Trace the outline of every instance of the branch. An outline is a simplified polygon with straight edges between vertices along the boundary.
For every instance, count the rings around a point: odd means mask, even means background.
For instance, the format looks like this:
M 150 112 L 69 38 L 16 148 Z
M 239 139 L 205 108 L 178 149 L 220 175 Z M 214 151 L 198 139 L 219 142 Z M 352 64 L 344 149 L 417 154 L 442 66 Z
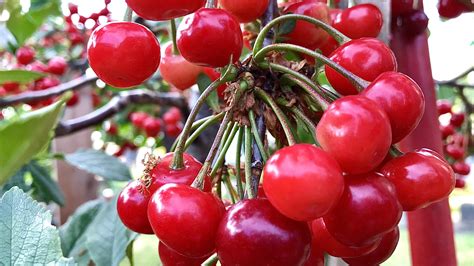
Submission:
M 69 120 L 60 122 L 57 127 L 55 133 L 56 137 L 64 136 L 101 123 L 124 109 L 130 104 L 155 104 L 179 107 L 185 115 L 189 112 L 185 99 L 178 93 L 163 93 L 144 90 L 132 90 L 130 91 L 125 91 L 114 97 L 104 106 L 86 115 Z
M 84 75 L 80 77 L 70 81 L 48 89 L 39 91 L 29 91 L 18 94 L 17 95 L 0 98 L 0 107 L 4 107 L 13 105 L 19 103 L 25 103 L 38 100 L 44 100 L 56 96 L 60 95 L 67 91 L 71 90 L 75 90 L 79 89 L 88 84 L 95 82 L 98 78 L 95 76 L 90 76 Z
M 441 81 L 436 81 L 437 84 L 444 85 L 451 84 L 462 78 L 466 76 L 472 72 L 474 71 L 474 67 L 471 67 L 457 76 L 449 80 Z
M 274 19 L 274 18 L 277 14 L 278 10 L 278 5 L 276 0 L 270 0 L 269 4 L 261 20 L 262 20 L 262 28 Z M 274 42 L 273 41 L 274 33 L 274 29 L 270 30 L 265 38 L 263 45 L 264 47 L 269 45 Z

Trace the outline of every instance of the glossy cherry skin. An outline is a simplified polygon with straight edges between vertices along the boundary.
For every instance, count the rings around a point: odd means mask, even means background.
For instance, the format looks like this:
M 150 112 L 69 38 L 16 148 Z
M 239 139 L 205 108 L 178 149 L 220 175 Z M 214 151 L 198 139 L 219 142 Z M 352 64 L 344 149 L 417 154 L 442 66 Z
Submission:
M 450 156 L 451 157 L 456 160 L 458 160 L 464 157 L 465 152 L 464 148 L 454 144 L 451 144 L 446 146 L 445 151 L 446 155 Z
M 394 184 L 398 198 L 402 206 L 404 211 L 411 211 L 425 207 L 434 202 L 444 199 L 451 193 L 454 188 L 455 180 L 454 172 L 450 166 L 440 155 L 433 151 L 428 149 L 422 149 L 407 153 L 388 162 L 380 171 Z
M 440 99 L 442 100 L 437 100 L 437 106 L 438 114 L 440 115 L 448 113 L 450 113 L 452 109 L 452 105 L 450 101 L 448 100 Z
M 211 194 L 186 185 L 178 184 L 166 184 L 156 191 L 150 200 L 148 208 L 148 217 L 154 232 L 160 240 L 170 248 L 182 255 L 189 257 L 200 258 L 211 254 L 215 249 L 215 241 L 218 227 L 225 210 L 224 206 L 221 201 Z
M 194 12 L 205 5 L 206 1 L 204 0 L 175 0 L 171 1 L 167 0 L 126 0 L 127 5 L 135 12 L 141 17 L 148 20 L 160 21 L 164 20 L 168 20 L 184 16 L 190 14 Z
M 450 124 L 454 126 L 455 127 L 461 127 L 464 122 L 465 118 L 465 114 L 463 113 L 452 113 L 450 120 Z
M 361 94 L 379 104 L 388 116 L 390 121 L 392 132 L 392 143 L 397 143 L 414 130 L 419 123 L 424 113 L 425 103 L 424 95 L 420 87 L 409 77 L 404 74 L 397 72 L 384 72 L 366 88 Z
M 143 112 L 132 112 L 129 117 L 131 122 L 134 126 L 138 128 L 142 128 L 144 127 L 144 123 L 145 121 L 149 116 L 147 113 Z
M 230 13 L 222 9 L 201 8 L 195 13 L 185 17 L 178 29 L 177 38 L 177 42 L 179 50 L 184 58 L 190 62 L 198 65 L 216 68 L 225 66 L 231 62 L 231 57 L 233 62 L 238 61 L 242 51 L 243 43 L 243 38 L 239 23 Z
M 16 82 L 4 82 L 6 83 L 1 84 L 4 90 L 9 93 L 15 93 L 19 92 L 20 88 L 20 84 Z
M 465 188 L 466 184 L 465 180 L 463 179 L 458 178 L 456 179 L 455 188 Z
M 165 128 L 165 131 L 167 136 L 175 138 L 179 136 L 179 135 L 182 131 L 183 127 L 181 123 L 177 123 L 175 124 L 167 124 Z
M 455 162 L 452 167 L 453 171 L 458 174 L 461 175 L 465 176 L 469 174 L 471 169 L 470 170 L 470 165 L 463 161 L 464 162 Z
M 377 37 L 379 34 L 383 24 L 383 17 L 381 12 L 375 5 L 371 4 L 360 4 L 344 10 L 337 14 L 332 24 L 334 28 L 335 28 L 350 38 L 355 39 L 366 37 Z
M 312 234 L 311 252 L 309 257 L 305 264 L 303 265 L 308 266 L 325 266 L 325 253 L 317 244 L 317 238 Z
M 164 54 L 162 56 L 160 65 L 159 69 L 162 76 L 164 80 L 173 86 L 180 90 L 185 90 L 187 89 L 196 83 L 198 75 L 202 72 L 202 67 L 198 66 L 187 61 L 179 54 L 173 54 L 173 46 L 171 43 L 166 46 Z
M 322 218 L 320 218 L 311 222 L 311 229 L 313 237 L 313 249 L 315 245 L 316 246 L 323 251 L 335 257 L 356 257 L 364 255 L 369 253 L 376 249 L 380 242 L 377 241 L 366 246 L 360 247 L 352 247 L 342 244 L 338 241 L 328 232 L 325 224 Z
M 25 46 L 20 48 L 16 51 L 16 54 L 17 62 L 22 65 L 25 65 L 29 64 L 34 61 L 35 56 L 35 52 L 32 48 Z
M 306 223 L 292 220 L 278 212 L 270 203 L 267 199 L 260 198 L 242 201 L 232 206 L 227 212 L 220 223 L 216 239 L 217 253 L 222 266 L 239 265 L 253 266 L 262 265 L 283 266 L 292 265 L 296 266 L 303 265 L 309 257 L 311 248 L 311 236 L 310 231 Z
M 80 100 L 80 96 L 78 92 L 77 91 L 73 91 L 73 94 L 71 98 L 66 102 L 66 106 L 70 107 L 74 106 L 78 104 Z
M 414 10 L 414 5 L 413 7 L 414 1 L 415 0 L 392 0 L 391 3 L 391 7 L 392 17 L 394 17 L 402 15 L 409 13 Z
M 416 10 L 412 12 L 407 14 L 400 17 L 400 25 L 407 36 L 416 36 L 425 32 L 428 26 L 429 19 L 423 10 Z
M 374 38 L 362 38 L 350 41 L 337 48 L 330 57 L 331 60 L 363 79 L 369 81 L 374 81 L 381 73 L 389 71 L 396 71 L 397 67 L 396 59 L 390 48 L 381 41 Z M 357 94 L 356 88 L 344 77 L 330 67 L 326 65 L 325 68 L 328 80 L 335 90 L 344 95 Z
M 47 71 L 50 73 L 58 75 L 63 75 L 65 72 L 67 68 L 67 64 L 66 60 L 62 57 L 54 57 L 48 62 L 47 67 Z
M 205 67 L 203 71 L 210 79 L 212 82 L 220 78 L 221 74 L 213 68 L 211 68 Z M 227 85 L 226 84 L 222 84 L 216 89 L 218 96 L 220 99 L 224 99 L 224 94 L 227 87 Z
M 182 115 L 180 110 L 176 107 L 171 107 L 167 112 L 163 114 L 163 121 L 167 124 L 175 124 L 181 122 L 182 118 Z
M 89 62 L 91 67 L 101 80 L 108 84 L 118 88 L 125 88 L 139 85 L 154 74 L 158 67 L 160 62 L 160 47 L 158 42 L 153 33 L 145 27 L 139 24 L 127 22 L 112 22 L 99 27 L 93 32 L 89 40 L 87 50 Z
M 328 232 L 337 240 L 344 245 L 360 247 L 369 245 L 380 240 L 384 235 L 396 227 L 401 218 L 402 212 L 402 208 L 398 200 L 394 186 L 382 175 L 374 172 L 370 172 L 359 176 L 346 176 L 346 184 L 344 193 L 335 208 L 323 218 Z
M 160 260 L 163 266 L 201 266 L 201 264 L 205 261 L 206 261 L 209 256 L 205 256 L 201 258 L 192 258 L 184 256 L 178 253 L 167 246 L 161 242 L 159 242 L 158 249 Z
M 469 12 L 470 10 L 467 6 L 456 0 L 439 0 L 438 3 L 438 12 L 441 17 L 450 18 L 454 18 L 460 16 L 461 14 L 465 12 Z
M 390 147 L 392 140 L 392 136 L 390 124 L 388 116 L 376 102 L 362 96 L 346 96 L 332 103 L 325 112 L 317 126 L 316 135 L 318 141 L 323 149 L 333 157 L 334 157 L 344 172 L 352 174 L 359 174 L 368 172 L 378 166 L 384 159 Z
M 442 135 L 442 138 L 445 139 L 451 135 L 452 135 L 456 132 L 454 126 L 450 124 L 449 124 L 445 126 L 440 126 L 440 130 Z
M 398 244 L 399 240 L 399 230 L 397 226 L 395 229 L 384 235 L 377 248 L 373 251 L 368 254 L 359 257 L 351 258 L 344 258 L 345 262 L 352 266 L 377 266 L 386 261 L 392 255 L 396 248 Z
M 226 10 L 236 17 L 240 23 L 246 23 L 251 22 L 261 17 L 265 11 L 269 3 L 269 0 L 220 0 L 219 3 L 222 7 L 222 8 Z
M 161 121 L 158 119 L 152 117 L 148 117 L 144 120 L 143 125 L 143 127 L 147 137 L 157 137 L 161 130 Z
M 118 196 L 117 205 L 117 211 L 120 218 L 124 225 L 133 231 L 143 234 L 153 234 L 153 231 L 148 219 L 147 214 L 147 209 L 149 201 L 151 194 L 146 188 L 139 180 L 135 180 L 128 184 L 122 191 Z
M 341 169 L 334 159 L 321 149 L 309 144 L 297 144 L 279 150 L 266 162 L 263 174 L 263 186 L 267 197 L 274 207 L 283 214 L 292 219 L 300 221 L 311 221 L 324 215 L 333 207 L 340 197 L 344 188 L 344 183 Z
M 282 37 L 287 38 L 286 42 L 312 49 L 316 49 L 322 45 L 325 42 L 329 35 L 326 31 L 308 22 L 298 20 L 293 30 Z M 317 0 L 305 0 L 289 5 L 284 11 L 285 14 L 291 13 L 292 14 L 297 14 L 309 16 L 320 20 L 330 25 L 329 11 L 327 5 Z
M 191 154 L 184 153 L 184 168 L 175 170 L 170 168 L 170 165 L 173 159 L 174 153 L 168 153 L 162 157 L 153 169 L 151 173 L 152 181 L 150 188 L 149 188 L 151 192 L 155 192 L 157 190 L 162 186 L 169 183 L 182 184 L 190 186 L 198 174 L 202 167 L 202 164 L 195 158 Z M 208 192 L 212 189 L 210 177 L 205 177 L 204 190 Z

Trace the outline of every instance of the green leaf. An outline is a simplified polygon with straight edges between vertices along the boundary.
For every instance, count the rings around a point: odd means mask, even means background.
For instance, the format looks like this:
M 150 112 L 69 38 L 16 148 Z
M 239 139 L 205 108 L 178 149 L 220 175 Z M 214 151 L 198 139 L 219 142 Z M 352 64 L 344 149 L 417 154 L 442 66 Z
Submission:
M 51 213 L 18 188 L 14 187 L 6 193 L 0 200 L 0 260 L 3 265 L 45 265 L 49 264 L 58 265 L 72 265 L 72 260 L 63 259 L 58 232 L 51 222 L 52 217 Z
M 2 195 L 13 187 L 17 187 L 21 189 L 22 191 L 27 192 L 32 189 L 31 188 L 30 186 L 26 184 L 25 180 L 25 176 L 28 171 L 27 172 L 26 166 L 23 166 L 20 170 L 15 173 L 3 187 L 0 192 L 0 195 Z
M 8 179 L 14 173 L 23 165 L 28 162 L 48 144 L 51 136 L 52 130 L 56 125 L 59 117 L 64 107 L 64 101 L 59 101 L 51 105 L 31 112 L 25 113 L 16 118 L 4 122 L 0 124 L 0 185 L 3 185 Z
M 8 10 L 10 13 L 15 10 L 20 9 L 21 9 L 20 0 L 6 0 L 5 6 L 6 10 Z
M 88 172 L 102 177 L 109 180 L 124 181 L 131 180 L 131 175 L 128 167 L 118 159 L 105 153 L 101 151 L 90 149 L 80 149 L 74 153 L 65 155 L 65 161 L 74 166 Z
M 0 70 L 0 84 L 2 84 L 6 82 L 14 82 L 21 83 L 26 84 L 24 83 L 29 83 L 40 78 L 44 77 L 46 75 L 43 73 L 30 71 L 22 70 Z
M 125 256 L 128 245 L 139 235 L 127 229 L 119 219 L 116 207 L 116 198 L 108 203 L 99 213 L 90 226 L 90 230 L 88 230 L 87 235 L 86 245 L 91 258 L 97 266 L 101 266 L 118 265 Z
M 207 97 L 206 102 L 212 110 L 216 112 L 219 111 L 219 103 L 218 96 L 216 90 L 215 90 Z M 202 73 L 198 75 L 197 80 L 197 84 L 200 92 L 202 93 L 212 82 L 208 76 Z
M 48 169 L 47 169 L 40 165 L 35 161 L 31 161 L 27 166 L 28 171 L 30 172 L 33 178 L 33 186 L 39 191 L 42 196 L 43 201 L 47 202 L 51 201 L 55 202 L 61 206 L 63 206 L 65 202 L 64 196 L 56 181 L 53 180 Z

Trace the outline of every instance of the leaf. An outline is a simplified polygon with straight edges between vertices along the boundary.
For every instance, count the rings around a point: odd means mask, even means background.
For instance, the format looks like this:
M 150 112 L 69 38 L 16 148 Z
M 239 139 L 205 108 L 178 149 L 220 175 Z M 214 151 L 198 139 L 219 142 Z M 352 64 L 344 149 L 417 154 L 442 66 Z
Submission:
M 197 84 L 200 92 L 202 93 L 212 82 L 210 78 L 205 74 L 202 73 L 198 75 L 197 80 Z M 218 96 L 216 90 L 215 90 L 207 97 L 206 102 L 213 111 L 219 111 L 219 103 Z
M 1 191 L 0 190 L 0 195 L 2 195 L 13 187 L 17 187 L 21 189 L 22 191 L 27 192 L 32 188 L 30 186 L 26 184 L 25 179 L 25 174 L 28 172 L 25 165 L 20 170 L 15 173 L 3 187 Z
M 296 26 L 296 20 L 294 19 L 290 19 L 292 20 L 288 20 L 284 21 L 278 29 L 278 34 L 279 36 L 288 34 L 292 32 Z
M 7 10 L 11 13 L 13 11 L 17 9 L 21 9 L 20 0 L 6 0 L 5 6 L 6 10 Z
M 43 77 L 46 75 L 43 73 L 31 71 L 21 70 L 0 70 L 0 84 L 2 84 L 6 82 L 13 82 L 24 83 L 22 84 L 28 83 Z
M 39 191 L 42 196 L 43 201 L 47 202 L 51 201 L 55 202 L 61 206 L 63 206 L 65 202 L 64 196 L 56 181 L 53 180 L 47 168 L 46 169 L 35 161 L 31 161 L 27 166 L 28 171 L 30 172 L 33 178 L 33 186 Z
M 118 265 L 125 256 L 128 245 L 139 235 L 127 229 L 120 220 L 116 208 L 116 198 L 107 204 L 106 207 L 101 210 L 90 226 L 90 230 L 88 230 L 87 235 L 86 246 L 92 259 L 97 266 L 101 266 Z
M 60 242 L 58 232 L 51 222 L 52 217 L 51 213 L 18 188 L 14 187 L 4 194 L 0 201 L 0 260 L 3 265 L 44 265 L 48 264 L 63 265 L 70 265 L 74 262 L 63 258 L 60 246 Z
M 3 185 L 8 179 L 14 173 L 23 165 L 28 162 L 48 144 L 51 136 L 51 131 L 56 125 L 60 114 L 64 107 L 64 101 L 59 101 L 51 105 L 31 112 L 22 114 L 18 118 L 6 121 L 0 125 L 0 185 Z
M 101 151 L 90 149 L 80 149 L 74 153 L 65 155 L 65 161 L 74 166 L 78 168 L 88 172 L 102 177 L 109 180 L 124 181 L 131 180 L 131 175 L 128 167 L 118 159 L 105 153 Z

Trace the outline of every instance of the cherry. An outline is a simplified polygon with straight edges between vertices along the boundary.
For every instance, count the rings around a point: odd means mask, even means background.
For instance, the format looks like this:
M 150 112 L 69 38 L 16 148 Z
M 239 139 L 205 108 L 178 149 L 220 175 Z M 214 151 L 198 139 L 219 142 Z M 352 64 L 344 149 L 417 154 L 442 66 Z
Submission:
M 437 100 L 437 106 L 438 114 L 440 115 L 448 113 L 451 113 L 452 107 L 451 101 L 442 99 L 441 100 Z
M 173 46 L 170 42 L 166 47 L 161 59 L 159 70 L 164 80 L 173 86 L 180 90 L 185 90 L 187 89 L 196 83 L 198 75 L 202 72 L 202 67 L 196 65 L 189 62 L 184 59 L 181 55 L 173 53 Z M 179 71 L 175 70 L 179 69 Z
M 158 249 L 160 260 L 163 266 L 201 266 L 202 263 L 206 261 L 209 256 L 205 256 L 201 258 L 192 258 L 184 256 L 178 253 L 167 246 L 160 241 L 158 247 Z
M 327 213 L 336 203 L 342 194 L 344 187 L 344 183 L 341 170 L 336 161 L 321 149 L 309 144 L 298 144 L 278 150 L 267 162 L 263 173 L 263 185 L 265 193 L 269 200 L 276 209 L 289 218 L 300 221 L 310 221 L 320 217 Z
M 414 10 L 414 0 L 392 0 L 391 3 L 391 7 L 392 17 L 396 17 L 402 15 L 407 14 Z
M 136 180 L 129 183 L 121 192 L 118 197 L 117 204 L 117 208 L 118 214 L 123 224 L 133 231 L 144 234 L 153 234 L 153 231 L 147 217 L 147 209 L 149 201 L 151 194 L 139 180 Z
M 2 84 L 2 86 L 6 92 L 11 93 L 15 93 L 19 91 L 20 89 L 20 84 L 16 82 L 6 82 Z
M 159 239 L 165 244 L 180 254 L 185 256 L 197 258 L 203 257 L 211 254 L 214 250 L 216 245 L 215 241 L 219 224 L 225 212 L 225 208 L 221 201 L 211 194 L 186 185 L 178 184 L 165 184 L 154 193 L 149 203 L 148 210 L 148 217 L 153 230 Z
M 455 180 L 453 171 L 449 165 L 440 155 L 433 151 L 428 149 L 420 149 L 405 154 L 390 161 L 382 167 L 381 171 L 394 185 L 396 189 L 398 198 L 402 206 L 404 211 L 411 211 L 425 207 L 432 203 L 443 199 L 449 195 L 454 187 Z
M 68 4 L 68 8 L 69 10 L 71 15 L 73 14 L 77 14 L 78 12 L 78 6 L 76 4 L 70 3 Z
M 161 120 L 152 117 L 148 117 L 144 120 L 143 125 L 143 127 L 147 137 L 157 137 L 159 133 L 161 130 Z
M 33 71 L 40 72 L 44 73 L 47 72 L 47 66 L 43 64 L 44 63 L 38 61 L 34 61 L 34 62 L 27 66 L 27 70 Z
M 35 52 L 32 48 L 25 46 L 24 47 L 20 47 L 16 52 L 16 57 L 19 64 L 24 65 L 30 64 L 34 60 L 35 56 Z
M 333 210 L 323 217 L 328 232 L 337 240 L 344 245 L 360 247 L 369 245 L 380 240 L 384 235 L 395 228 L 401 218 L 402 210 L 393 185 L 379 173 L 371 172 L 357 176 L 346 176 L 345 190 L 340 200 Z
M 210 68 L 207 67 L 203 68 L 203 72 L 209 77 L 212 82 L 220 78 L 221 74 L 216 70 L 214 68 Z M 227 86 L 226 84 L 222 84 L 216 89 L 218 96 L 220 99 L 224 99 L 224 93 L 227 88 Z
M 62 57 L 55 57 L 50 60 L 49 61 L 47 65 L 47 72 L 52 73 L 50 74 L 63 75 L 65 72 L 67 67 L 67 63 L 65 59 Z
M 400 18 L 400 26 L 404 31 L 406 35 L 411 36 L 416 36 L 425 32 L 428 26 L 429 19 L 423 10 L 416 10 L 412 12 L 401 17 Z
M 438 5 L 438 12 L 441 17 L 450 18 L 454 18 L 459 16 L 463 13 L 465 12 L 469 12 L 470 10 L 467 6 L 456 0 L 439 0 Z
M 310 255 L 308 259 L 304 265 L 307 266 L 325 266 L 325 254 L 323 250 L 316 244 L 317 238 L 313 233 L 312 238 L 311 251 Z
M 362 96 L 346 96 L 332 103 L 325 112 L 317 126 L 316 135 L 318 141 L 323 149 L 336 159 L 343 171 L 352 174 L 360 174 L 370 171 L 379 165 L 384 159 L 390 147 L 392 140 L 392 136 L 389 119 L 387 115 L 376 102 Z
M 182 131 L 183 127 L 181 123 L 177 123 L 175 124 L 166 124 L 165 131 L 167 136 L 172 137 L 174 138 L 179 136 L 179 135 Z
M 152 75 L 158 68 L 160 61 L 160 47 L 158 42 L 153 33 L 145 27 L 139 24 L 128 22 L 112 22 L 101 26 L 94 30 L 88 42 L 88 54 L 89 62 L 91 67 L 101 80 L 108 84 L 118 88 L 124 88 L 136 86 L 142 83 Z
M 138 128 L 143 128 L 144 126 L 144 122 L 149 116 L 147 113 L 143 112 L 134 112 L 130 114 L 130 120 L 133 125 Z
M 176 107 L 171 107 L 167 112 L 163 114 L 163 120 L 167 125 L 170 124 L 176 124 L 182 121 L 182 115 L 180 109 Z
M 463 161 L 464 162 L 455 162 L 452 167 L 453 171 L 457 174 L 465 176 L 469 174 L 471 169 L 470 170 L 470 165 Z
M 222 9 L 201 8 L 196 13 L 186 16 L 178 28 L 177 39 L 178 48 L 184 58 L 190 62 L 198 65 L 212 67 L 223 67 L 230 63 L 232 57 L 233 62 L 238 61 L 243 47 L 243 38 L 239 23 L 230 13 Z
M 440 126 L 440 130 L 442 135 L 442 138 L 445 139 L 449 136 L 454 134 L 455 133 L 455 129 L 453 125 L 449 124 L 446 126 Z
M 371 4 L 360 4 L 344 10 L 337 14 L 333 22 L 333 27 L 340 31 L 347 36 L 353 39 L 356 39 L 364 37 L 377 37 L 379 34 L 383 24 L 383 17 L 381 12 L 375 5 Z
M 396 59 L 390 48 L 381 41 L 374 38 L 362 38 L 347 42 L 335 50 L 330 57 L 331 60 L 340 65 L 361 78 L 368 81 L 374 81 L 381 73 L 389 71 L 396 71 L 397 67 Z M 357 90 L 347 79 L 330 67 L 326 65 L 325 68 L 328 80 L 335 90 L 344 95 L 357 94 Z
M 229 12 L 233 15 L 238 19 L 240 23 L 246 23 L 251 22 L 257 19 L 262 16 L 266 9 L 269 3 L 269 0 L 220 0 L 219 2 L 223 9 L 227 10 Z
M 465 152 L 463 148 L 457 145 L 449 144 L 451 145 L 447 145 L 445 150 L 446 154 L 453 158 L 453 159 L 457 160 L 463 158 Z
M 325 42 L 329 35 L 327 32 L 311 23 L 299 20 L 296 24 L 292 31 L 284 36 L 287 40 L 286 42 L 308 48 L 314 50 L 321 46 Z M 329 10 L 326 4 L 316 0 L 305 0 L 290 4 L 284 11 L 285 14 L 291 13 L 309 16 L 320 20 L 328 24 L 330 24 Z
M 6 96 L 8 94 L 6 90 L 2 87 L 0 87 L 0 97 Z M 2 119 L 4 118 L 2 112 L 0 112 L 0 120 L 4 120 Z
M 279 266 L 296 265 L 303 265 L 309 257 L 311 248 L 311 235 L 307 224 L 303 222 L 298 222 L 290 219 L 278 212 L 270 203 L 267 199 L 260 198 L 256 199 L 244 200 L 232 206 L 225 215 L 220 223 L 216 239 L 217 253 L 219 260 L 223 266 L 232 265 L 244 265 L 248 266 L 265 265 Z
M 375 266 L 380 264 L 388 259 L 392 255 L 396 248 L 398 244 L 399 238 L 399 230 L 397 226 L 395 229 L 384 235 L 380 243 L 376 249 L 368 254 L 359 257 L 351 258 L 344 258 L 345 262 L 352 266 Z
M 106 126 L 105 130 L 107 134 L 114 136 L 118 134 L 118 129 L 117 124 L 110 122 L 106 124 Z
M 60 80 L 54 77 L 46 77 L 36 81 L 34 85 L 34 90 L 43 90 L 57 86 L 60 84 Z
M 463 179 L 456 179 L 455 186 L 455 188 L 465 188 L 466 184 L 465 180 Z
M 355 257 L 364 255 L 369 253 L 375 249 L 380 243 L 377 241 L 367 246 L 361 247 L 352 247 L 344 245 L 337 241 L 327 230 L 324 220 L 321 218 L 311 222 L 311 228 L 313 239 L 313 248 L 315 246 L 332 256 L 339 257 Z
M 184 153 L 184 168 L 175 170 L 170 168 L 170 165 L 173 159 L 174 153 L 168 153 L 161 158 L 153 169 L 151 173 L 152 181 L 150 188 L 149 188 L 151 192 L 154 192 L 164 185 L 170 183 L 189 185 L 191 185 L 201 169 L 202 165 L 199 161 L 190 154 Z M 212 188 L 210 177 L 206 176 L 204 184 L 204 191 L 210 192 Z
M 392 143 L 397 143 L 414 130 L 419 123 L 424 113 L 425 101 L 423 93 L 420 87 L 409 77 L 404 74 L 397 72 L 385 72 L 372 82 L 361 94 L 379 104 L 389 117 L 392 131 Z
M 450 120 L 450 124 L 455 127 L 461 127 L 464 122 L 465 118 L 465 114 L 463 113 L 452 113 Z
M 131 9 L 144 19 L 158 21 L 168 20 L 184 16 L 190 14 L 194 12 L 205 5 L 206 1 L 204 0 L 175 0 L 171 1 L 167 0 L 126 0 L 126 2 Z
M 78 104 L 80 100 L 80 96 L 78 92 L 77 91 L 73 91 L 73 95 L 72 96 L 66 103 L 67 106 L 70 107 L 74 106 Z

